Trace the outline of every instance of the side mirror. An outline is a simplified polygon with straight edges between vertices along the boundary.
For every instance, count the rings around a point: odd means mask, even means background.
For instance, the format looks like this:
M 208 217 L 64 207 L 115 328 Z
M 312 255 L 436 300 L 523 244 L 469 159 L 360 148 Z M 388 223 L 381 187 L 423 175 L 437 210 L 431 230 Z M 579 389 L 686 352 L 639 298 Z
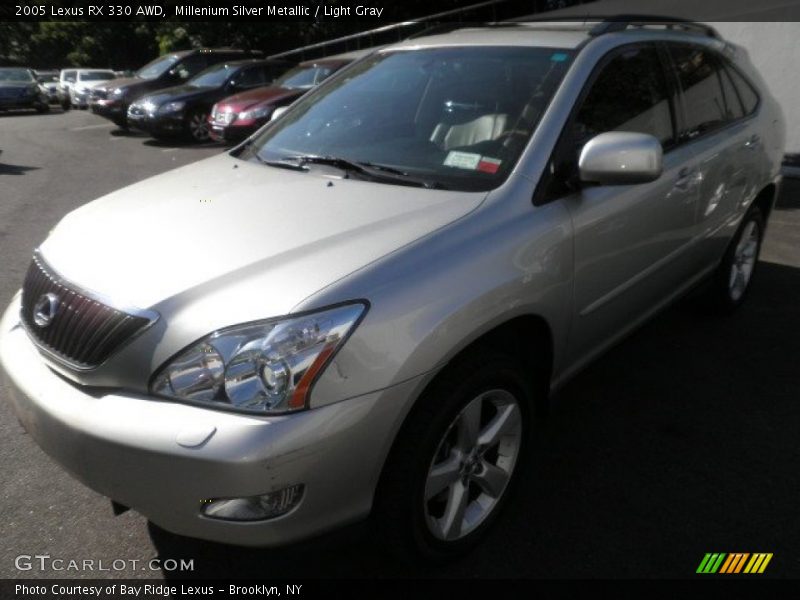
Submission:
M 651 182 L 659 178 L 663 170 L 663 153 L 661 143 L 652 135 L 628 132 L 608 132 L 598 135 L 585 144 L 581 151 L 578 163 L 579 175 L 582 182 L 606 185 L 619 185 Z
M 273 112 L 271 118 L 273 121 L 277 119 L 285 113 L 289 108 L 289 106 L 283 106 L 276 108 Z

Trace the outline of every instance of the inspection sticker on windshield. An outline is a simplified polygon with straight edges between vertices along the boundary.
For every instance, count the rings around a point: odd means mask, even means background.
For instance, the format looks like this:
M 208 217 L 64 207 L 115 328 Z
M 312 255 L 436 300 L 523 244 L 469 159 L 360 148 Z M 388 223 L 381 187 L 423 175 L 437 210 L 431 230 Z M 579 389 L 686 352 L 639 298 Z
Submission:
M 491 174 L 495 174 L 499 169 L 502 163 L 501 159 L 491 158 L 493 157 L 482 156 L 477 166 L 477 170 L 483 172 Z
M 447 156 L 443 165 L 457 168 L 473 170 L 477 169 L 482 155 L 471 153 L 455 151 L 450 151 Z

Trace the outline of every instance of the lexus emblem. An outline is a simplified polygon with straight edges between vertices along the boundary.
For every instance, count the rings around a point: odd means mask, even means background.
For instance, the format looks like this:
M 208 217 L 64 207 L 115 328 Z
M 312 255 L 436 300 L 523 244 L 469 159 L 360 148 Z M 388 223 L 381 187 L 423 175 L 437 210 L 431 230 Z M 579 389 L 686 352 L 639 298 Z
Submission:
M 33 319 L 35 324 L 41 328 L 45 328 L 50 325 L 57 313 L 59 306 L 59 300 L 58 296 L 52 293 L 47 293 L 40 297 L 34 306 L 33 313 Z

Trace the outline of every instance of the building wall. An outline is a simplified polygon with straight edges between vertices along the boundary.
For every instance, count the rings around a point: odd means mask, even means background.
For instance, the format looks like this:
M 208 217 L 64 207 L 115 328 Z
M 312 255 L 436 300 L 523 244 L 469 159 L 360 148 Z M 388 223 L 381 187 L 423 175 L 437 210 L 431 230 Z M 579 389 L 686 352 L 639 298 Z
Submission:
M 787 126 L 787 145 L 786 149 L 788 153 L 800 153 L 800 22 L 710 22 L 724 38 L 746 48 L 752 61 L 783 108 Z

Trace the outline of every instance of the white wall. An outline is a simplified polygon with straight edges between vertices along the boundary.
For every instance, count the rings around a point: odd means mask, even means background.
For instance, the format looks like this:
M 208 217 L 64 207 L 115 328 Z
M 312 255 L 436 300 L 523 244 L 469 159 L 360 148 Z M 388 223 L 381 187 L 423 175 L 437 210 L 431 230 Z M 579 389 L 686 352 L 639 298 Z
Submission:
M 787 126 L 787 153 L 800 153 L 800 22 L 712 22 L 711 24 L 719 31 L 722 37 L 746 48 L 752 61 L 765 80 L 770 90 L 780 103 L 783 109 Z

